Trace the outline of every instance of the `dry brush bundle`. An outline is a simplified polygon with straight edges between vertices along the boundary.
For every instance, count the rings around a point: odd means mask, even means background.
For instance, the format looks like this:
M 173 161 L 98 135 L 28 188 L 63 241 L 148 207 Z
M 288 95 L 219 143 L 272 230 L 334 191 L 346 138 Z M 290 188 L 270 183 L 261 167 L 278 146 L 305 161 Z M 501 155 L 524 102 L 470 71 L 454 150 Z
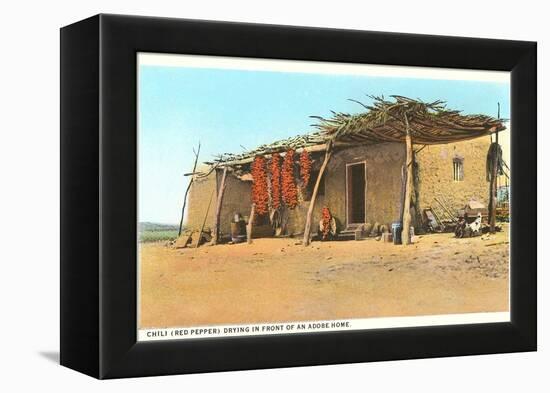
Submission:
M 268 211 L 269 196 L 266 169 L 266 159 L 262 156 L 256 156 L 253 162 L 251 171 L 253 180 L 252 189 L 252 199 L 255 206 L 255 213 L 259 216 L 265 215 Z
M 369 96 L 371 104 L 366 104 L 353 99 L 349 100 L 360 104 L 366 111 L 354 114 L 339 112 L 332 112 L 332 118 L 325 118 L 318 116 L 310 116 L 319 122 L 314 125 L 325 138 L 330 137 L 341 142 L 360 143 L 403 142 L 406 134 L 406 129 L 410 127 L 415 143 L 427 145 L 454 142 L 473 138 L 504 130 L 506 127 L 503 120 L 480 114 L 466 115 L 457 110 L 448 109 L 445 102 L 441 100 L 430 102 L 425 102 L 393 94 L 390 101 L 383 97 Z
M 498 143 L 494 142 L 490 146 L 487 154 L 486 161 L 486 180 L 490 181 L 494 168 L 495 161 L 497 166 L 496 170 L 498 176 L 504 174 L 503 163 L 503 155 L 501 146 Z
M 282 170 L 282 194 L 283 200 L 286 205 L 289 209 L 293 209 L 297 206 L 298 202 L 298 198 L 297 189 L 294 176 L 294 151 L 295 150 L 291 149 L 287 151 L 283 161 Z

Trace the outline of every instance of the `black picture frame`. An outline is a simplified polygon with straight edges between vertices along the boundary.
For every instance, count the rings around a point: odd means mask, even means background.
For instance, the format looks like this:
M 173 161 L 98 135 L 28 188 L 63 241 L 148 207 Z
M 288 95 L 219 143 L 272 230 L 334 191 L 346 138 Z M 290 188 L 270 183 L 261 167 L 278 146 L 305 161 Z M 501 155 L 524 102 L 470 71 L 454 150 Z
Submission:
M 528 351 L 537 349 L 536 277 L 536 42 L 529 42 L 248 24 L 112 15 L 104 14 L 61 28 L 61 364 L 97 378 L 109 378 L 328 364 Z M 302 60 L 511 71 L 512 132 L 511 171 L 513 177 L 511 221 L 511 322 L 463 325 L 378 329 L 374 330 L 149 342 L 137 342 L 136 323 L 137 270 L 136 255 L 136 52 L 153 52 Z

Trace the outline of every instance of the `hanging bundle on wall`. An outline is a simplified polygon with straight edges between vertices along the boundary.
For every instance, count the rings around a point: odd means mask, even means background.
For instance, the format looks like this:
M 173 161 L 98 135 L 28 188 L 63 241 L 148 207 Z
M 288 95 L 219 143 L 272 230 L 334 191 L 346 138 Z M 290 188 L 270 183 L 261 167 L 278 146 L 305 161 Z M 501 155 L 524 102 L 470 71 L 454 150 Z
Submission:
M 280 156 L 277 152 L 272 155 L 270 166 L 271 184 L 271 205 L 274 210 L 276 210 L 280 207 L 281 201 L 281 179 Z
M 252 189 L 252 200 L 255 205 L 255 214 L 259 216 L 265 215 L 268 211 L 269 196 L 268 189 L 266 169 L 266 159 L 262 156 L 256 156 L 253 162 L 251 171 L 253 180 Z
M 497 171 L 498 176 L 504 174 L 503 169 L 502 148 L 498 143 L 494 142 L 490 145 L 487 155 L 486 164 L 486 180 L 489 181 L 491 180 L 491 175 L 493 172 L 493 167 L 495 160 L 496 155 Z
M 304 189 L 308 186 L 310 178 L 312 162 L 310 156 L 309 152 L 305 149 L 301 152 L 300 159 L 300 174 L 302 181 Z
M 291 149 L 287 151 L 283 161 L 282 170 L 282 194 L 283 200 L 285 204 L 289 209 L 293 209 L 297 206 L 298 202 L 298 198 L 296 185 L 294 175 L 294 151 L 295 150 Z

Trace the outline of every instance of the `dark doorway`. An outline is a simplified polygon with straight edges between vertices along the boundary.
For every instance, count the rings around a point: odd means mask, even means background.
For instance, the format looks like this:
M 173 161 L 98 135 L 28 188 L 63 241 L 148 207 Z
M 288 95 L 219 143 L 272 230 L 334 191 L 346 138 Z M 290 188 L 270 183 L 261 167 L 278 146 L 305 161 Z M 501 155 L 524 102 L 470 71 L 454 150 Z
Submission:
M 347 165 L 347 212 L 348 224 L 360 224 L 365 223 L 366 219 L 366 166 L 364 162 L 360 163 Z

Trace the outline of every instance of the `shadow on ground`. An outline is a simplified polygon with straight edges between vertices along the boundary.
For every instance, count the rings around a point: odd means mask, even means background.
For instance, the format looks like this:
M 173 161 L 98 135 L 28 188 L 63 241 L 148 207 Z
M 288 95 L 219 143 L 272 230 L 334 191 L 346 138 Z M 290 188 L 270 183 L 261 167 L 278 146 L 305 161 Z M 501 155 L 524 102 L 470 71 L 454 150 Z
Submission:
M 38 352 L 40 356 L 44 358 L 49 361 L 59 364 L 60 357 L 59 355 L 59 351 L 41 351 L 39 352 Z

